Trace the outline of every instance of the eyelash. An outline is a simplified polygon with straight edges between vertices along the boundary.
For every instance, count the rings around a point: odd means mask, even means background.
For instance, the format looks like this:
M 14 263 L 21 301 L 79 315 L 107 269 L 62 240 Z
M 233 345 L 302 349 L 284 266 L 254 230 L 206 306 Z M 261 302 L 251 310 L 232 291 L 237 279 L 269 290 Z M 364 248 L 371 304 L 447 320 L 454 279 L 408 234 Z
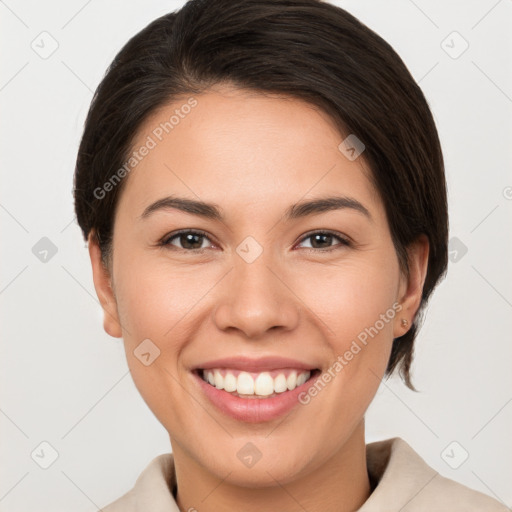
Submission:
M 326 249 L 306 248 L 309 252 L 319 253 L 317 252 L 331 252 L 342 247 L 352 247 L 352 242 L 347 238 L 336 232 L 328 230 L 316 230 L 306 234 L 298 243 L 301 243 L 317 234 L 322 234 L 331 235 L 341 243 Z M 170 236 L 165 236 L 158 244 L 159 246 L 185 252 L 201 254 L 208 248 L 196 249 L 184 249 L 170 245 L 170 242 L 182 235 L 187 234 L 192 234 L 201 236 L 210 240 L 206 232 L 199 230 L 185 229 L 174 233 Z

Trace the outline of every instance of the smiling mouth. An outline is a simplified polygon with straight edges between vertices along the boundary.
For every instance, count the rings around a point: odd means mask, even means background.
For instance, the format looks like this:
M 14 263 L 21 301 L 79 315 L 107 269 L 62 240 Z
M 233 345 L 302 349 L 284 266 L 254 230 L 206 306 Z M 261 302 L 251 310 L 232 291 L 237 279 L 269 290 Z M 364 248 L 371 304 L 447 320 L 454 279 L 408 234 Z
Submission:
M 250 399 L 262 399 L 275 397 L 287 392 L 293 390 L 314 378 L 320 373 L 319 369 L 310 370 L 296 369 L 289 368 L 277 370 L 258 372 L 249 372 L 226 368 L 213 368 L 209 369 L 198 369 L 194 371 L 201 379 L 213 387 L 226 392 L 233 396 Z

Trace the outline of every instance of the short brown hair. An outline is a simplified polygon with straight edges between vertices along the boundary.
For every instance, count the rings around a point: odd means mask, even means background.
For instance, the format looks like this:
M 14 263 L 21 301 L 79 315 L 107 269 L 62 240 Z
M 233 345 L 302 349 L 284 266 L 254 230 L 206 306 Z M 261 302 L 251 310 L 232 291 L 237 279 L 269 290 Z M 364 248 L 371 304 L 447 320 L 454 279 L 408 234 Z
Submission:
M 227 83 L 255 91 L 283 94 L 304 100 L 322 109 L 333 119 L 342 135 L 355 134 L 365 145 L 364 158 L 372 172 L 371 178 L 384 204 L 393 241 L 402 270 L 407 273 L 407 246 L 422 234 L 427 235 L 430 246 L 428 266 L 420 307 L 408 332 L 394 340 L 386 376 L 398 369 L 407 386 L 414 390 L 410 377 L 414 343 L 425 306 L 433 290 L 447 270 L 448 216 L 443 157 L 434 120 L 425 97 L 399 56 L 387 42 L 343 9 L 319 0 L 191 0 L 179 10 L 156 19 L 128 41 L 113 60 L 95 93 L 87 116 L 76 162 L 74 189 L 76 217 L 86 241 L 92 229 L 101 249 L 104 264 L 108 267 L 111 260 L 114 213 L 126 179 L 100 199 L 95 192 L 125 163 L 138 128 L 155 111 L 179 96 L 202 93 L 215 84 Z

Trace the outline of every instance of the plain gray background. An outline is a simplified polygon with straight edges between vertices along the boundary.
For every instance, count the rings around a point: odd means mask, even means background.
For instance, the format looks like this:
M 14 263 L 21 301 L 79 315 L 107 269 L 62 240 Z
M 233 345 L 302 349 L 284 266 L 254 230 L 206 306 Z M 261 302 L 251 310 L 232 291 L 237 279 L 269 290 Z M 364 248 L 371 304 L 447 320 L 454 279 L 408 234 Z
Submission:
M 46 1 L 0 0 L 2 67 L 0 79 L 1 125 L 1 161 L 0 220 L 2 232 L 0 279 L 1 330 L 0 369 L 1 391 L 0 414 L 1 441 L 0 510 L 12 512 L 43 511 L 93 511 L 126 493 L 152 457 L 170 451 L 169 437 L 139 396 L 128 371 L 121 340 L 109 337 L 102 329 L 102 313 L 94 290 L 88 252 L 73 217 L 72 184 L 75 158 L 83 124 L 95 88 L 121 45 L 153 19 L 181 7 L 183 1 L 100 0 Z M 420 393 L 410 392 L 397 377 L 383 382 L 367 414 L 367 442 L 401 435 L 437 472 L 512 505 L 512 381 L 511 370 L 512 286 L 512 180 L 510 151 L 512 130 L 512 1 L 347 0 L 337 2 L 386 39 L 398 52 L 425 93 L 434 114 L 444 150 L 449 191 L 451 249 L 448 276 L 434 294 L 417 342 L 413 378 Z

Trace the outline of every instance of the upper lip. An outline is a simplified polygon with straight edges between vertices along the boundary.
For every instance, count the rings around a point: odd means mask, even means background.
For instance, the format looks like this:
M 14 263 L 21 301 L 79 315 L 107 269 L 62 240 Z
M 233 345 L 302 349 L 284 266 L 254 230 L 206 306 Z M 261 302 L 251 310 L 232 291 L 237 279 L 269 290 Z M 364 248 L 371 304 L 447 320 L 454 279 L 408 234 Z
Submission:
M 205 362 L 194 366 L 193 370 L 223 368 L 228 368 L 251 372 L 258 372 L 275 370 L 287 368 L 310 370 L 318 368 L 313 365 L 299 361 L 294 359 L 275 356 L 268 356 L 259 358 L 239 357 L 229 357 Z

